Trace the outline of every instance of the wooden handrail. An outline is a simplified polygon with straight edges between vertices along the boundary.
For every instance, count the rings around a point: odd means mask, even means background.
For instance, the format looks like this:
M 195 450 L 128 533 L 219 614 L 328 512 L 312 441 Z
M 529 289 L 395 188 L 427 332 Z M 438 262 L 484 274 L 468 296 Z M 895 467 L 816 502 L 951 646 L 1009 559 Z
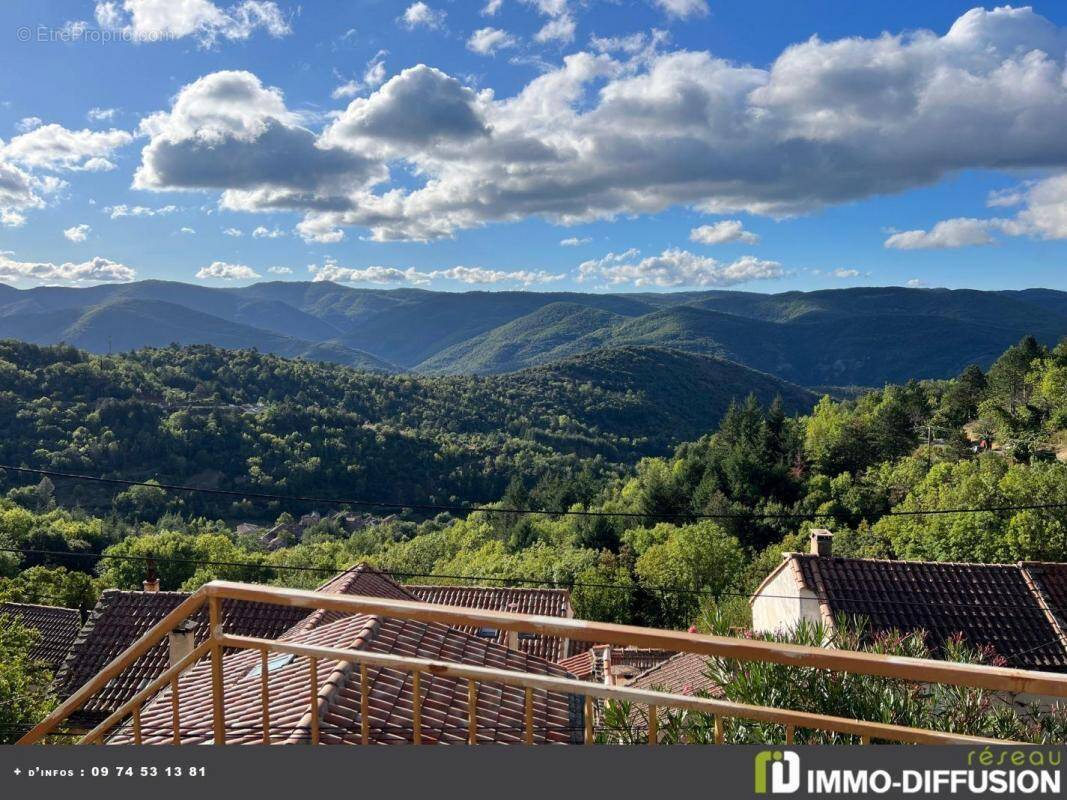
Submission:
M 182 622 L 193 615 L 202 607 L 208 596 L 204 586 L 198 591 L 189 596 L 88 681 L 73 693 L 44 719 L 18 740 L 17 744 L 34 744 L 52 732 L 63 721 L 76 711 L 91 697 Z
M 630 645 L 747 661 L 757 661 L 880 676 L 918 682 L 968 686 L 997 691 L 1067 697 L 1067 675 L 1053 673 L 860 652 L 751 639 L 733 638 L 566 618 L 539 616 L 365 596 L 332 594 L 311 591 L 219 581 L 214 581 L 202 587 L 210 596 L 356 614 L 371 614 L 458 626 L 491 627 L 607 644 Z
M 935 731 L 733 702 L 622 686 L 607 685 L 567 678 L 361 650 L 355 650 L 251 637 L 224 635 L 219 642 L 222 647 L 259 650 L 267 647 L 269 651 L 357 664 L 362 668 L 369 666 L 382 667 L 405 672 L 416 670 L 434 675 L 464 679 L 471 683 L 486 682 L 610 700 L 684 709 L 762 722 L 869 737 L 880 740 L 936 744 L 1005 744 L 1001 740 Z
M 139 716 L 144 703 L 169 682 L 175 694 L 171 701 L 175 725 L 178 719 L 177 691 L 179 674 L 207 654 L 211 654 L 215 743 L 225 743 L 225 703 L 222 691 L 222 652 L 224 648 L 260 649 L 264 662 L 269 651 L 333 660 L 360 666 L 361 740 L 369 744 L 368 667 L 388 668 L 414 674 L 413 691 L 421 692 L 420 674 L 448 676 L 468 681 L 468 707 L 476 708 L 478 683 L 510 685 L 524 689 L 524 741 L 533 742 L 533 690 L 584 696 L 587 715 L 595 698 L 647 705 L 653 714 L 657 708 L 676 708 L 714 715 L 716 742 L 723 741 L 723 718 L 737 718 L 784 726 L 789 740 L 797 727 L 857 736 L 863 741 L 882 740 L 915 743 L 993 744 L 999 740 L 682 695 L 481 666 L 227 634 L 222 628 L 220 607 L 223 599 L 433 622 L 456 627 L 485 627 L 558 636 L 565 639 L 653 648 L 716 657 L 881 676 L 917 682 L 969 686 L 990 690 L 1067 697 L 1067 675 L 848 651 L 750 639 L 739 639 L 565 618 L 528 615 L 376 597 L 344 595 L 213 580 L 188 597 L 19 740 L 18 744 L 33 744 L 43 739 L 110 681 L 206 603 L 212 608 L 209 638 L 141 690 L 81 740 L 84 744 L 102 740 L 107 731 L 131 713 Z M 477 741 L 476 713 L 469 712 L 468 741 Z M 649 743 L 656 741 L 658 726 L 650 719 Z M 421 717 L 421 694 L 416 704 L 416 718 Z M 266 698 L 269 687 L 263 679 L 262 693 Z M 180 731 L 174 731 L 174 742 L 180 743 Z M 591 738 L 588 719 L 584 738 Z

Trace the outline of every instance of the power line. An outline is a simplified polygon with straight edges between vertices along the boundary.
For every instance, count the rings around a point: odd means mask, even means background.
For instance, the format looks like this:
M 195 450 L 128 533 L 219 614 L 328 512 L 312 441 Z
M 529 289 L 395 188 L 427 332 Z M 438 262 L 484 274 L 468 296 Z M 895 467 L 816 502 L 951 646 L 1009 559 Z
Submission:
M 232 490 L 104 477 L 0 464 L 0 469 L 41 476 L 133 487 L 146 487 L 175 492 L 183 492 L 290 503 L 302 503 L 441 512 L 464 514 L 479 512 L 520 515 L 532 515 L 653 519 L 719 519 L 756 520 L 760 519 L 801 520 L 831 519 L 839 516 L 833 512 L 737 513 L 702 513 L 688 512 L 671 514 L 651 512 L 588 510 L 545 510 L 479 505 L 464 506 L 456 505 L 401 502 L 299 495 L 282 495 L 260 492 Z M 880 516 L 921 516 L 1039 510 L 1067 509 L 1067 502 L 1016 504 L 980 507 L 936 509 L 891 509 Z
M 752 594 L 725 590 L 717 593 L 710 590 L 671 586 L 652 586 L 637 583 L 629 584 L 576 581 L 559 581 L 549 578 L 526 578 L 513 576 L 461 575 L 454 574 L 393 571 L 386 568 L 372 567 L 395 578 L 432 578 L 440 580 L 455 580 L 510 583 L 538 586 L 549 585 L 568 589 L 579 588 L 611 589 L 633 593 L 643 591 L 655 594 L 685 594 L 717 599 L 723 597 L 751 598 Z M 111 555 L 100 553 L 74 553 L 62 551 L 1 547 L 0 552 L 46 555 L 68 558 L 88 558 L 139 562 L 178 563 L 199 566 L 237 567 L 264 570 L 287 570 L 311 572 L 336 576 L 352 572 L 359 564 L 346 568 L 261 564 L 252 562 L 215 561 L 203 559 L 167 558 L 153 556 Z M 1020 603 L 1005 603 L 949 602 L 934 598 L 927 602 L 899 599 L 877 599 L 878 604 L 928 608 L 932 605 L 944 608 L 967 608 L 1013 610 L 1030 607 Z M 845 603 L 870 603 L 871 598 L 835 594 L 835 600 Z M 762 598 L 795 600 L 796 596 L 761 594 Z M 1067 612 L 1067 607 L 1048 605 L 1050 610 Z

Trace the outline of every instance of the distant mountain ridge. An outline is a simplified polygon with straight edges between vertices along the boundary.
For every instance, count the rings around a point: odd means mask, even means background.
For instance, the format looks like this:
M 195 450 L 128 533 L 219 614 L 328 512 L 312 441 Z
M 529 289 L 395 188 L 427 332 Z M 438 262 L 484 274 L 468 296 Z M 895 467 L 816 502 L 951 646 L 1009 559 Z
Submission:
M 21 290 L 0 284 L 0 335 L 42 344 L 65 342 L 96 352 L 162 345 L 206 343 L 339 363 L 364 369 L 439 374 L 490 374 L 515 371 L 602 349 L 647 345 L 724 358 L 800 385 L 870 385 L 955 375 L 971 362 L 987 367 L 1005 348 L 1029 333 L 1050 344 L 1067 334 L 1067 292 L 1045 289 L 993 291 L 875 287 L 769 294 L 717 290 L 673 293 L 587 294 L 572 292 L 437 292 L 420 289 L 359 289 L 326 282 L 267 282 L 239 288 L 216 288 L 155 280 L 84 288 L 43 287 Z

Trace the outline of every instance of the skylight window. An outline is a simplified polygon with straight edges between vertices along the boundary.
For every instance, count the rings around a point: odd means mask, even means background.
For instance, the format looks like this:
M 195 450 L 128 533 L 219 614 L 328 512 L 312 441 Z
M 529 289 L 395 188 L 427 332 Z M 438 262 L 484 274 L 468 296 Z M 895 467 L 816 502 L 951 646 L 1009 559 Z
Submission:
M 268 673 L 276 671 L 290 664 L 294 659 L 294 655 L 286 653 L 275 655 L 269 658 L 267 664 L 267 669 Z M 261 662 L 257 662 L 257 664 L 249 670 L 245 677 L 248 678 L 253 678 L 261 675 Z

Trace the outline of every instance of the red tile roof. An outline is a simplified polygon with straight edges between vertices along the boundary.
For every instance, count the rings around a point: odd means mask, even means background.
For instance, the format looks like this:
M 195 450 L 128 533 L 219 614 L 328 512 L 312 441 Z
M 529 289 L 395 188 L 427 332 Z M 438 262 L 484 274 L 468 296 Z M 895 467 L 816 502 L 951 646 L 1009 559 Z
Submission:
M 279 638 L 288 641 L 442 660 L 567 678 L 567 672 L 558 665 L 444 625 L 360 614 L 310 617 Z M 310 732 L 310 672 L 308 658 L 278 655 L 268 675 L 273 742 L 280 743 L 307 742 Z M 321 660 L 317 669 L 321 741 L 325 744 L 359 744 L 361 737 L 359 670 L 351 664 Z M 260 696 L 259 652 L 247 651 L 227 654 L 224 659 L 227 742 L 252 743 L 262 741 Z M 411 740 L 413 723 L 411 675 L 397 670 L 371 667 L 368 671 L 371 698 L 369 719 L 372 741 L 377 744 L 399 743 Z M 429 744 L 466 742 L 467 720 L 466 681 L 447 677 L 423 675 L 423 741 Z M 478 723 L 480 741 L 510 743 L 523 740 L 524 690 L 483 684 L 479 688 Z M 212 740 L 211 668 L 207 658 L 188 670 L 180 679 L 179 698 L 183 743 L 200 743 Z M 535 708 L 536 741 L 561 743 L 581 740 L 581 702 L 568 695 L 538 692 Z M 170 743 L 171 703 L 168 688 L 147 704 L 141 715 L 145 743 Z M 359 566 L 357 580 L 328 583 L 323 590 L 365 594 L 371 586 L 393 594 L 404 590 L 367 566 Z M 110 738 L 112 743 L 129 743 L 133 734 L 128 724 Z
M 1067 642 L 1055 617 L 1042 601 L 1037 587 L 1041 587 L 1052 600 L 1051 605 L 1062 606 L 1067 597 L 1067 565 L 1010 565 L 922 562 L 848 558 L 790 553 L 782 568 L 791 569 L 799 587 L 807 588 L 817 596 L 824 621 L 832 625 L 838 615 L 863 617 L 874 630 L 924 630 L 936 655 L 942 652 L 947 639 L 960 633 L 974 647 L 990 647 L 1014 667 L 1051 671 L 1067 671 Z
M 148 592 L 105 590 L 85 625 L 80 632 L 56 678 L 55 685 L 58 696 L 63 699 L 69 696 L 190 595 L 182 592 Z M 102 720 L 166 670 L 169 664 L 168 639 L 162 640 L 91 697 L 72 718 L 78 725 L 93 725 Z M 224 601 L 222 606 L 223 619 L 228 632 L 274 639 L 308 615 L 305 609 L 239 601 Z M 197 625 L 194 636 L 197 644 L 208 635 L 207 608 L 203 609 L 192 618 Z
M 7 615 L 15 619 L 25 627 L 33 629 L 39 634 L 39 638 L 31 651 L 31 656 L 48 664 L 49 668 L 54 672 L 62 665 L 77 636 L 82 623 L 80 612 L 76 609 L 32 604 L 4 603 L 0 605 L 0 614 Z
M 570 593 L 564 589 L 501 587 L 406 585 L 406 589 L 422 601 L 439 604 L 554 617 L 571 617 Z M 554 636 L 520 633 L 518 637 L 518 646 L 521 651 L 557 662 L 575 651 L 565 640 Z M 485 635 L 500 644 L 507 645 L 508 631 L 484 629 L 462 628 L 468 633 Z
M 637 675 L 628 685 L 633 688 L 658 690 L 681 694 L 695 694 L 701 691 L 715 693 L 716 687 L 706 675 L 707 656 L 689 653 L 678 653 Z

